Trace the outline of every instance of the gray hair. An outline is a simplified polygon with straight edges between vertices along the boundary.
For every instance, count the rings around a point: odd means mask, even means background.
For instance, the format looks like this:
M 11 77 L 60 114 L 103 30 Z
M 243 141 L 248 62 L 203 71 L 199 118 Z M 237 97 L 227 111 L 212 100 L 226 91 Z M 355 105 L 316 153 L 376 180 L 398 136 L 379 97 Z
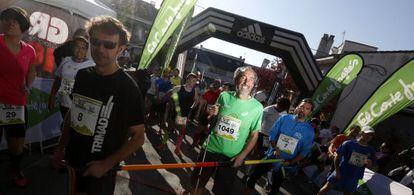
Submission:
M 258 78 L 257 74 L 253 69 L 251 66 L 242 66 L 244 67 L 239 67 L 235 70 L 234 75 L 234 81 L 236 84 L 238 80 L 242 75 L 242 73 L 246 72 L 248 70 L 252 71 L 255 77 L 255 83 L 257 82 Z

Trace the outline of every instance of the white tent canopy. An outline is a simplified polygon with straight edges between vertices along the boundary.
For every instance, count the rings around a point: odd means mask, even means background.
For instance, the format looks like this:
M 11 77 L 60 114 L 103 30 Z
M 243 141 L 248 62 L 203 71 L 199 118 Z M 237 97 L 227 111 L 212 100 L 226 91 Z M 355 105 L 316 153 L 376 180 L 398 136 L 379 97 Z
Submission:
M 109 15 L 115 17 L 116 17 L 116 12 L 98 0 L 34 0 L 34 1 L 42 3 L 61 8 L 67 10 L 72 14 L 77 14 L 81 16 L 89 19 L 90 18 L 101 15 Z

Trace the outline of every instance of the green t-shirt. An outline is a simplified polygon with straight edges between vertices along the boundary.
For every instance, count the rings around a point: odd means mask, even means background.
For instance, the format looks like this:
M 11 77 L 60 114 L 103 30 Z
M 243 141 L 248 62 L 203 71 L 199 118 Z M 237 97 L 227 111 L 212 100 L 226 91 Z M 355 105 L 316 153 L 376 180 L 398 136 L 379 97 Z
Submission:
M 218 114 L 218 119 L 216 125 L 212 126 L 211 136 L 207 148 L 209 152 L 219 153 L 231 157 L 238 155 L 244 148 L 251 132 L 260 130 L 263 111 L 263 106 L 254 98 L 247 100 L 238 99 L 235 92 L 222 92 L 217 101 L 220 106 Z

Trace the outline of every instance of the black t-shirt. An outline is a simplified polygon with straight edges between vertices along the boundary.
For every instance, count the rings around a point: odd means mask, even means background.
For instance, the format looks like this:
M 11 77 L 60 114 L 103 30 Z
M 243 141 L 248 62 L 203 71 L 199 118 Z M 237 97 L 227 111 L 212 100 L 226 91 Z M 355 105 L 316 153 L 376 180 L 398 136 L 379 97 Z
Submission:
M 192 105 L 193 105 L 195 93 L 195 89 L 193 88 L 191 92 L 187 92 L 185 89 L 184 85 L 182 85 L 178 93 L 179 99 L 179 103 L 181 111 L 181 116 L 186 117 L 187 117 L 190 111 Z
M 111 75 L 103 76 L 96 74 L 95 67 L 91 67 L 80 70 L 76 75 L 74 87 L 72 92 L 73 102 L 71 109 L 71 126 L 70 137 L 66 152 L 69 163 L 73 166 L 78 167 L 83 167 L 87 163 L 93 160 L 100 160 L 105 158 L 120 149 L 127 140 L 129 133 L 129 127 L 136 125 L 143 124 L 144 120 L 144 113 L 142 97 L 140 90 L 135 81 L 126 73 L 121 69 Z M 84 126 L 89 127 L 90 131 L 84 131 Z

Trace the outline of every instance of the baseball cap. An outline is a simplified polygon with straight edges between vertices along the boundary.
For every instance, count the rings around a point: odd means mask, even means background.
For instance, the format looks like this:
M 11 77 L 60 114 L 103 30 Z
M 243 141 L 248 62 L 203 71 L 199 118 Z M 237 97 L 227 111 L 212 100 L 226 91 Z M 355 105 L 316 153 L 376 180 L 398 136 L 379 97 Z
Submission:
M 361 132 L 368 133 L 375 133 L 374 127 L 373 129 L 371 126 L 364 126 L 363 128 L 362 126 Z
M 84 36 L 78 35 L 79 36 L 75 36 L 73 40 L 81 40 L 87 43 L 89 43 L 88 38 Z
M 23 32 L 27 31 L 30 27 L 30 21 L 28 15 L 28 13 L 24 9 L 20 7 L 19 7 L 14 6 L 10 7 L 1 12 L 0 17 L 1 20 L 6 20 L 13 19 L 18 21 L 21 31 L 22 32 Z

